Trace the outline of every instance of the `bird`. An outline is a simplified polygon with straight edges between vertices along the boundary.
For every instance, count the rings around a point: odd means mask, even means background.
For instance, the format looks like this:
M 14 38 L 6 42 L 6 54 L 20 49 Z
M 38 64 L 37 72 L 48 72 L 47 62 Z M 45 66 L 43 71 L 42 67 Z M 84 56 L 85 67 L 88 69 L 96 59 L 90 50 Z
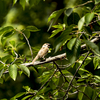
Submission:
M 47 54 L 49 50 L 50 44 L 48 43 L 47 43 L 43 44 L 43 45 L 39 51 L 34 59 L 33 58 L 32 64 L 34 64 L 34 63 L 37 59 L 41 58 L 45 59 L 44 58 Z

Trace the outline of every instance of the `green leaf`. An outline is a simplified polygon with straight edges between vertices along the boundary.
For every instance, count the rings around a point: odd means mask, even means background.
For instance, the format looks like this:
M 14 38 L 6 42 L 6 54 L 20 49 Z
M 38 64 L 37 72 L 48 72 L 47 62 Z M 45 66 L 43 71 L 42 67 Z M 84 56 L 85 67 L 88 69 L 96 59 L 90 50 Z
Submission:
M 48 31 L 49 31 L 51 27 L 57 20 L 64 11 L 65 9 L 66 8 L 62 9 L 61 9 L 57 11 L 55 11 L 49 16 L 48 21 L 49 22 L 53 19 L 54 19 L 51 23 L 48 29 Z
M 27 0 L 20 0 L 20 3 L 23 8 L 23 11 L 25 9 L 26 1 Z
M 23 31 L 23 32 L 28 39 L 30 36 L 30 31 L 26 30 Z
M 10 44 L 14 47 L 15 47 L 15 41 L 9 41 Z
M 97 54 L 98 55 L 100 55 L 99 47 L 94 43 L 87 40 L 82 41 L 85 42 L 87 46 L 91 48 L 93 52 Z
M 97 57 L 95 57 L 93 58 L 94 70 L 98 67 L 100 59 Z
M 24 89 L 28 92 L 29 92 L 31 88 L 28 86 L 23 86 Z
M 20 46 L 22 46 L 26 43 L 23 42 L 21 42 L 17 44 L 16 47 L 16 48 Z
M 78 94 L 78 98 L 79 100 L 83 100 L 83 98 L 84 94 L 80 92 Z M 84 86 L 85 87 L 81 87 L 81 91 L 84 92 L 85 92 L 86 87 Z
M 81 68 L 78 70 L 89 73 L 89 71 L 82 68 Z
M 92 20 L 94 16 L 94 12 L 90 13 L 87 13 L 85 16 L 85 22 L 87 26 Z
M 18 98 L 24 95 L 25 94 L 27 93 L 25 92 L 21 92 L 17 94 L 13 97 L 16 98 Z
M 68 34 L 72 33 L 71 32 L 74 26 L 75 25 L 70 25 L 72 26 L 67 27 L 61 34 L 55 41 L 54 43 L 55 47 L 55 52 L 57 52 L 61 46 L 65 44 L 68 40 L 70 40 L 72 36 Z
M 2 77 L 4 70 L 3 68 L 1 71 L 0 69 L 0 79 Z
M 9 40 L 9 36 L 10 38 L 13 34 L 14 35 L 13 29 L 9 30 L 5 30 L 5 31 L 1 38 L 2 45 L 4 46 L 7 41 L 8 38 Z
M 17 0 L 13 0 L 13 5 L 16 4 Z
M 7 35 L 5 34 L 9 34 L 9 32 L 11 32 L 15 29 L 11 26 L 6 26 L 8 27 L 5 27 L 1 29 L 0 30 L 0 35 L 3 34 Z
M 73 8 L 69 8 L 65 10 L 65 14 L 68 16 L 70 16 L 71 12 L 72 14 Z
M 67 44 L 68 49 L 71 50 L 72 50 L 72 48 L 74 45 L 76 41 L 76 38 L 74 38 L 70 40 Z
M 36 27 L 34 26 L 27 26 L 26 29 L 27 31 L 36 32 L 40 30 Z
M 0 78 L 0 83 L 3 84 L 3 80 L 4 79 Z
M 51 27 L 58 28 L 52 31 L 52 35 L 49 37 L 52 38 L 53 37 L 60 32 L 63 31 L 63 24 L 57 24 L 59 25 L 55 25 Z
M 80 54 L 80 49 L 81 41 L 78 39 L 77 38 L 75 44 L 72 49 L 73 50 L 68 50 L 70 49 L 66 48 L 66 56 L 69 62 L 72 64 L 77 60 Z
M 27 67 L 23 65 L 19 65 L 20 69 L 29 77 L 30 75 L 30 71 Z
M 29 96 L 26 96 L 20 100 L 28 100 L 29 97 L 32 97 L 32 95 L 27 95 Z
M 11 65 L 9 67 L 9 73 L 11 78 L 15 81 L 17 76 L 17 65 L 15 64 Z
M 49 37 L 51 38 L 55 36 L 57 34 L 62 31 L 61 29 L 57 29 L 53 31 L 52 30 L 52 35 Z
M 78 29 L 81 30 L 85 22 L 85 17 L 84 16 L 79 20 L 78 25 Z
M 100 3 L 100 0 L 95 0 L 95 4 L 96 4 Z
M 60 29 L 63 29 L 64 24 L 58 23 L 57 25 L 53 25 L 52 27 Z

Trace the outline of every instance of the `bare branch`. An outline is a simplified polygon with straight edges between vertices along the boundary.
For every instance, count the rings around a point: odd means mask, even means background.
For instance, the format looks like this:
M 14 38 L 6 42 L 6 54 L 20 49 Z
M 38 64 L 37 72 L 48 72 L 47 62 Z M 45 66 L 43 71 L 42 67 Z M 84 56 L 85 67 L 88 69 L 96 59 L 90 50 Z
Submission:
M 60 60 L 66 57 L 66 53 L 65 53 L 52 57 L 47 58 L 46 60 L 41 62 L 42 61 L 37 61 L 33 63 L 35 64 L 30 63 L 32 62 L 28 63 L 23 63 L 22 65 L 28 66 L 39 65 L 51 62 L 58 60 Z M 91 40 L 91 42 L 92 42 L 96 43 L 100 41 L 100 36 L 97 37 Z M 81 47 L 81 49 L 85 49 L 86 48 L 86 44 L 83 44 Z
M 32 59 L 33 61 L 33 54 L 31 46 L 28 39 L 27 38 L 24 33 L 16 29 L 15 30 L 23 35 L 26 40 L 29 47 L 31 53 Z
M 94 1 L 88 1 L 75 7 L 76 8 L 81 7 L 89 3 L 92 3 Z
M 0 64 L 1 62 L 5 67 L 5 63 L 0 60 Z
M 63 100 L 67 100 L 65 99 L 68 94 L 68 92 L 72 83 L 72 82 L 74 79 L 81 66 L 82 66 L 89 54 L 89 50 L 86 56 L 79 67 L 77 69 L 73 77 L 69 83 L 69 85 L 63 98 Z
M 14 49 L 14 52 L 16 56 L 15 60 L 11 63 L 11 65 L 17 60 L 18 56 L 18 55 L 15 51 Z
M 62 59 L 66 57 L 66 53 L 65 53 L 52 57 L 47 58 L 46 60 L 41 62 L 42 61 L 35 61 L 33 65 L 31 61 L 31 63 L 23 63 L 22 65 L 28 66 L 39 65 L 47 63 L 58 60 Z
M 52 78 L 57 71 L 57 70 L 56 68 L 54 72 L 47 81 L 39 88 L 38 93 L 42 88 L 43 90 L 43 88 Z M 34 97 L 37 93 L 37 92 L 33 95 Z

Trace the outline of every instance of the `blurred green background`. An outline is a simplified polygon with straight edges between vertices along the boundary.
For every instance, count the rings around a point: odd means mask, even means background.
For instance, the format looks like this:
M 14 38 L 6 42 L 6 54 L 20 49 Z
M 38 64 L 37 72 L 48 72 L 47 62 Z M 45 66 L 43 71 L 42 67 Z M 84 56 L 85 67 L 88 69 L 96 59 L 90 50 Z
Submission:
M 48 42 L 52 44 L 53 46 L 53 40 L 55 39 L 49 39 L 49 37 L 51 34 L 52 29 L 48 32 L 47 32 L 49 25 L 47 22 L 48 18 L 53 11 L 61 9 L 65 7 L 65 6 L 67 7 L 75 5 L 81 1 L 83 0 L 79 0 L 77 3 L 77 0 L 44 0 L 46 1 L 40 0 L 40 1 L 38 5 L 34 5 L 32 8 L 27 2 L 24 11 L 23 9 L 19 2 L 20 0 L 14 5 L 13 4 L 13 0 L 0 0 L 0 27 L 4 26 L 14 26 L 12 27 L 19 29 L 17 30 L 21 30 L 23 29 L 27 26 L 31 26 L 32 25 L 37 27 L 37 28 L 41 30 L 39 32 L 35 32 L 31 33 L 31 35 L 29 39 L 29 41 L 32 47 L 33 51 L 33 55 L 35 58 L 36 53 L 34 48 L 36 47 L 40 48 L 43 43 Z M 31 71 L 31 73 L 30 78 L 23 74 L 20 76 L 18 76 L 16 81 L 14 81 L 10 78 L 9 77 L 2 83 L 4 84 L 0 84 L 0 99 L 7 98 L 8 100 L 13 96 L 18 93 L 21 92 L 26 91 L 21 87 L 24 86 L 29 86 L 33 89 L 38 89 L 40 85 L 38 83 L 36 80 L 37 76 L 34 71 Z M 21 55 L 25 55 L 25 56 L 30 58 L 31 61 L 30 51 L 27 44 L 26 40 L 24 39 L 25 44 L 19 48 L 18 47 L 17 53 Z M 8 39 L 11 40 L 16 40 L 16 44 L 19 41 L 23 41 L 17 37 L 20 34 L 16 34 L 11 38 Z M 7 54 L 3 52 L 4 46 L 3 48 L 0 42 L 0 57 L 2 57 Z M 63 21 L 63 15 L 59 18 L 58 22 L 62 23 Z M 8 75 L 9 74 L 6 74 L 6 78 Z

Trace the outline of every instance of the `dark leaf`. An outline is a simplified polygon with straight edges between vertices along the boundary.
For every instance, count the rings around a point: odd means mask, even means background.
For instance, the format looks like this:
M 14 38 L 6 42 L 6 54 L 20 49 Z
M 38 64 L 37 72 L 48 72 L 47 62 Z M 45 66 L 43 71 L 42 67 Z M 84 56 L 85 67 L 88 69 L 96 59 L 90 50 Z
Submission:
M 65 14 L 68 16 L 70 16 L 71 12 L 72 14 L 73 8 L 69 8 L 65 10 Z
M 94 43 L 87 40 L 82 41 L 85 42 L 87 46 L 91 48 L 93 52 L 99 55 L 100 55 L 99 47 Z
M 80 54 L 80 47 L 81 41 L 78 39 L 77 38 L 75 44 L 72 49 L 73 50 L 68 50 L 70 49 L 66 48 L 66 56 L 68 60 L 70 63 L 74 63 L 78 58 Z
M 67 27 L 61 34 L 55 41 L 54 46 L 55 44 L 55 52 L 57 52 L 61 46 L 65 44 L 68 40 L 70 40 L 72 36 L 68 34 L 72 33 L 71 32 L 74 26 L 75 25 L 70 25 L 72 26 Z
M 30 71 L 27 67 L 23 65 L 19 65 L 20 69 L 29 77 L 30 75 Z

